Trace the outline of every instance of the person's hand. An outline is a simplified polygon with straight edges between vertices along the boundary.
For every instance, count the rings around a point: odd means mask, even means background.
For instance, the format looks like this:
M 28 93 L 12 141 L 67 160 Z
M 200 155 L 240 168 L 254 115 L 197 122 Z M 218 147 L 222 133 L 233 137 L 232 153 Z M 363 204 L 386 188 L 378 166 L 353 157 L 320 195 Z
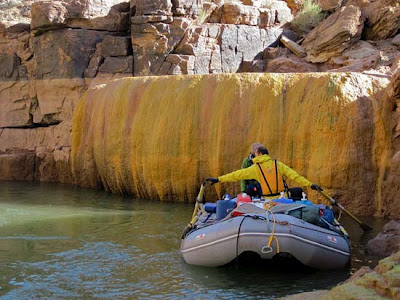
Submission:
M 311 187 L 312 190 L 320 191 L 324 191 L 322 190 L 324 189 L 316 184 L 312 184 Z
M 208 178 L 205 180 L 211 182 L 211 186 L 219 182 L 218 178 L 215 178 L 212 177 Z

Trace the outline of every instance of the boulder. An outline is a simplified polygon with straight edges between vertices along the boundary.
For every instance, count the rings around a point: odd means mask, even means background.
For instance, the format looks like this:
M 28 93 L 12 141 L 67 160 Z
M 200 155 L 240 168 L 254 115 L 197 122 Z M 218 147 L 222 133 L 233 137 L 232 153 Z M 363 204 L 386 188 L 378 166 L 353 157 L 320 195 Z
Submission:
M 296 58 L 278 57 L 278 58 L 267 61 L 266 72 L 277 73 L 299 73 L 314 72 L 318 72 L 318 68 L 313 64 L 298 60 Z
M 393 38 L 391 43 L 394 45 L 397 45 L 395 46 L 400 47 L 400 34 L 397 35 Z
M 353 6 L 347 6 L 341 8 L 322 22 L 307 35 L 302 45 L 307 53 L 307 60 L 314 63 L 319 63 L 327 61 L 330 58 L 336 56 L 353 45 L 361 36 L 364 21 L 359 7 Z
M 318 0 L 318 3 L 323 11 L 332 11 L 338 9 L 342 4 L 343 0 Z
M 366 39 L 373 40 L 382 40 L 388 38 L 394 37 L 398 32 L 400 28 L 400 6 L 398 0 L 379 0 L 372 3 L 365 8 L 367 17 L 365 26 L 365 30 L 364 34 Z
M 34 2 L 31 7 L 31 12 L 32 18 L 31 25 L 31 29 L 45 28 L 49 28 L 49 27 L 53 28 L 58 27 L 65 26 L 65 22 L 68 17 L 68 10 L 66 7 L 64 2 L 60 1 L 56 1 L 46 2 L 42 1 L 40 2 Z
M 321 290 L 308 293 L 302 293 L 292 296 L 281 298 L 281 300 L 303 300 L 319 299 L 323 300 L 334 299 L 398 299 L 400 296 L 400 251 L 391 256 L 381 260 L 378 265 L 372 270 L 368 267 L 362 267 L 347 280 L 343 283 L 335 287 L 329 291 Z
M 365 70 L 373 69 L 379 65 L 381 58 L 381 51 L 371 44 L 365 41 L 359 40 L 353 46 L 346 50 L 339 56 L 334 57 L 329 60 L 329 65 L 328 69 L 334 69 L 335 71 L 346 72 L 361 72 Z
M 367 243 L 366 250 L 368 254 L 380 257 L 385 257 L 390 255 L 396 252 L 400 251 L 400 222 L 398 221 L 392 220 L 383 227 L 383 232 L 378 234 L 375 238 L 371 240 Z

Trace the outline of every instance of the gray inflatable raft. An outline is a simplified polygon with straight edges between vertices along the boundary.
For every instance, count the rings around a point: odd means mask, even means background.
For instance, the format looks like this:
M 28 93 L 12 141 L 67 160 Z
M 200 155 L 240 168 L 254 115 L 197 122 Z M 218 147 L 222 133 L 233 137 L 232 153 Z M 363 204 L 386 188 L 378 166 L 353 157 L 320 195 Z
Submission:
M 199 211 L 196 221 L 188 232 L 184 233 L 181 244 L 181 253 L 186 263 L 199 266 L 215 267 L 225 265 L 236 259 L 240 255 L 245 252 L 252 252 L 258 254 L 261 259 L 270 260 L 278 253 L 288 253 L 294 257 L 303 264 L 312 268 L 321 269 L 336 269 L 345 267 L 349 264 L 350 256 L 350 243 L 347 237 L 342 233 L 326 229 L 306 222 L 298 218 L 282 213 L 286 205 L 279 205 L 279 211 L 268 211 L 250 204 L 244 204 L 237 208 L 225 218 L 219 221 L 215 220 L 215 216 Z M 241 215 L 233 217 L 239 211 Z

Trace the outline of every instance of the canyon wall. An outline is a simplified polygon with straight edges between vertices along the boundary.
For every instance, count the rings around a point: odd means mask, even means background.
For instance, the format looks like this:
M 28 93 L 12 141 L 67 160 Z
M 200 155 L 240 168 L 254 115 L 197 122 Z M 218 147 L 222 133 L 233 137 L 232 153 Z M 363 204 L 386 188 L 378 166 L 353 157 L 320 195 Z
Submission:
M 281 160 L 311 180 L 323 186 L 349 209 L 357 214 L 368 215 L 385 212 L 380 195 L 383 182 L 382 173 L 386 171 L 391 141 L 391 133 L 382 114 L 383 108 L 379 96 L 388 85 L 388 79 L 353 73 L 315 73 L 311 74 L 227 74 L 198 76 L 150 77 L 117 80 L 91 90 L 86 94 L 76 107 L 73 121 L 72 144 L 72 169 L 78 183 L 89 186 L 96 186 L 100 182 L 106 190 L 153 199 L 184 201 L 194 199 L 198 191 L 199 185 L 206 177 L 223 174 L 238 169 L 252 142 L 259 141 L 267 146 L 272 156 Z M 223 184 L 209 190 L 210 196 L 238 190 L 238 184 Z
M 252 142 L 258 140 L 266 143 L 272 154 L 322 185 L 357 212 L 399 217 L 400 123 L 399 114 L 400 8 L 395 0 L 359 1 L 330 1 L 331 5 L 326 5 L 327 17 L 311 31 L 303 36 L 292 29 L 291 23 L 300 9 L 299 1 L 259 0 L 228 1 L 174 0 L 120 0 L 0 1 L 0 179 L 71 183 L 83 185 L 104 187 L 111 191 L 166 200 L 192 200 L 203 177 L 234 170 Z M 99 134 L 100 121 L 91 120 L 87 114 L 93 109 L 100 117 L 102 110 L 113 111 L 119 107 L 121 117 L 105 115 L 104 132 L 122 130 L 131 136 L 122 142 Z M 119 142 L 138 154 L 119 153 L 109 156 L 109 152 L 92 154 L 88 149 L 98 149 L 93 137 L 105 146 Z M 172 128 L 183 132 L 169 132 L 170 138 L 167 143 L 160 128 L 152 130 L 151 125 L 171 124 L 170 117 L 177 120 Z M 161 186 L 152 179 L 162 180 L 156 171 L 164 154 L 172 165 L 159 167 L 158 172 L 169 180 Z M 118 158 L 131 167 L 122 171 L 115 167 L 109 171 L 104 170 L 104 164 L 118 166 Z M 197 76 L 191 74 L 235 73 L 254 72 L 254 76 L 245 74 Z M 132 78 L 144 75 L 174 75 L 173 78 Z M 72 126 L 76 135 L 79 126 L 85 129 L 78 144 L 77 135 L 72 139 Z M 214 193 L 236 188 L 233 184 L 220 187 Z M 114 171 L 120 178 L 117 185 L 111 178 Z M 180 170 L 178 159 L 188 169 L 187 173 Z M 154 112 L 144 110 L 150 100 Z M 180 113 L 171 112 L 171 101 Z M 170 95 L 174 95 L 183 102 L 173 102 Z M 96 94 L 103 109 L 98 107 L 95 100 Z M 114 124 L 115 120 L 133 125 Z M 183 179 L 181 174 L 196 174 Z M 124 81 L 112 82 L 119 78 L 130 78 Z M 338 72 L 358 71 L 364 74 Z M 189 75 L 188 80 L 176 75 Z M 151 161 L 142 153 L 150 153 Z M 84 100 L 75 108 L 82 95 Z M 158 99 L 155 105 L 149 97 Z M 103 92 L 110 96 L 103 99 Z

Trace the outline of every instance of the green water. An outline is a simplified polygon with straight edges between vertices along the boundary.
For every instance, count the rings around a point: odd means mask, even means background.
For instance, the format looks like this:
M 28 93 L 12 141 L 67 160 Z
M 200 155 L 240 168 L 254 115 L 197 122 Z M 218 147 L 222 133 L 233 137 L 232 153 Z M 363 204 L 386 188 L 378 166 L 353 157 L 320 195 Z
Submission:
M 377 262 L 363 255 L 363 245 L 383 227 L 384 219 L 362 219 L 374 227 L 374 231 L 365 234 L 349 220 L 343 220 L 352 236 L 353 246 L 352 265 L 350 269 L 326 272 L 297 270 L 291 272 L 254 266 L 246 266 L 218 268 L 203 268 L 186 265 L 179 254 L 180 233 L 191 217 L 193 204 L 172 203 L 138 200 L 108 194 L 104 192 L 55 184 L 38 184 L 23 182 L 0 182 L 0 299 L 270 299 L 300 292 L 329 288 L 344 280 L 361 265 L 373 265 Z

